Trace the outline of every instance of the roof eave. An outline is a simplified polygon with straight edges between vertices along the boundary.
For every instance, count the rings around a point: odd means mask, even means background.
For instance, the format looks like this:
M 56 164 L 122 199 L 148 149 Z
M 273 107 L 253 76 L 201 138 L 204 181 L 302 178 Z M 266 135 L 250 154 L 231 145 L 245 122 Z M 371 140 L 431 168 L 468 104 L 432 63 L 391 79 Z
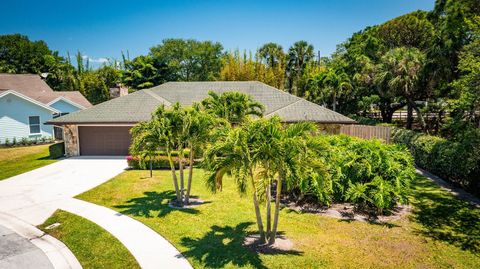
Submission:
M 290 123 L 307 122 L 312 122 L 322 124 L 359 124 L 355 121 L 329 121 L 315 120 L 311 120 L 305 119 L 307 120 L 292 120 L 282 121 L 282 122 L 286 123 Z
M 46 104 L 49 106 L 50 106 L 55 103 L 62 100 L 63 101 L 76 107 L 80 109 L 85 109 L 87 108 L 69 99 L 62 96 L 58 97 Z
M 133 125 L 138 123 L 141 121 L 118 121 L 114 122 L 104 121 L 58 121 L 48 121 L 44 123 L 47 125 L 89 125 L 87 124 L 94 125 L 113 125 L 111 126 L 120 125 Z

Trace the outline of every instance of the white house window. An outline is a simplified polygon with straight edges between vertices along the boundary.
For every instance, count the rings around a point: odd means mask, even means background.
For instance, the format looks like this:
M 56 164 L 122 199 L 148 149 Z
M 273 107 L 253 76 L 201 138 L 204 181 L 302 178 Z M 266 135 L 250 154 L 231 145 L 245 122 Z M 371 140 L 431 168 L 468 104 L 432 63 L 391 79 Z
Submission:
M 39 134 L 40 132 L 40 117 L 38 116 L 29 116 L 29 122 L 30 134 Z

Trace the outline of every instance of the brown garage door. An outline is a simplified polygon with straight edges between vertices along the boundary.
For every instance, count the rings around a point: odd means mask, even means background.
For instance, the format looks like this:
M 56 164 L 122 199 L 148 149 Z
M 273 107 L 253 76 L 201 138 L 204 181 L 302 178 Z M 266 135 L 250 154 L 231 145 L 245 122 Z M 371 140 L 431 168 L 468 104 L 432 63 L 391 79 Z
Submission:
M 131 138 L 129 131 L 130 127 L 116 126 L 79 126 L 80 155 L 128 155 L 128 149 L 130 144 Z

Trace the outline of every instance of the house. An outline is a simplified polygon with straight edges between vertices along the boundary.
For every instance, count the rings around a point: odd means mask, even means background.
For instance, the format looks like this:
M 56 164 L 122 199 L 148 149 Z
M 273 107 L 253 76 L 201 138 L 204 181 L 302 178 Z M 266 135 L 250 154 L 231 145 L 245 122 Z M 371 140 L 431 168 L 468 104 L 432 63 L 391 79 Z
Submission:
M 248 82 L 170 82 L 151 88 L 137 91 L 128 95 L 107 101 L 84 110 L 75 112 L 49 121 L 50 124 L 64 127 L 66 152 L 67 156 L 88 155 L 127 155 L 131 137 L 128 130 L 138 122 L 150 120 L 152 112 L 161 104 L 168 106 L 178 102 L 183 106 L 188 106 L 195 102 L 200 102 L 207 97 L 210 90 L 219 93 L 230 91 L 236 91 L 251 95 L 255 101 L 262 103 L 265 107 L 265 117 L 276 115 L 280 116 L 284 122 L 312 121 L 321 124 L 331 125 L 350 124 L 356 123 L 354 120 L 323 107 L 259 82 L 252 81 Z
M 61 135 L 62 131 L 58 128 L 44 123 L 56 117 L 88 108 L 92 106 L 88 100 L 78 91 L 53 91 L 39 75 L 29 74 L 0 74 L 0 145 L 8 141 L 27 139 L 32 140 L 44 138 L 53 138 L 56 130 L 57 137 Z

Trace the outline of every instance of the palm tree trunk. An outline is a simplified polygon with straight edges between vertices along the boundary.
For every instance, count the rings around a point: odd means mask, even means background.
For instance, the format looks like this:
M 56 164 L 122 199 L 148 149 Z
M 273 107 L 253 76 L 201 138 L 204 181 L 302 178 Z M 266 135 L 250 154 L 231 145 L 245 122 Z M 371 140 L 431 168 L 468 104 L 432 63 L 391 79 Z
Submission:
M 332 105 L 333 111 L 336 111 L 336 92 L 334 92 L 333 95 L 333 104 Z
M 266 189 L 266 232 L 267 238 L 270 238 L 271 230 L 271 185 L 272 184 L 268 183 Z
M 190 147 L 189 164 L 189 172 L 188 177 L 187 190 L 185 199 L 185 203 L 188 204 L 189 204 L 189 200 L 190 196 L 191 186 L 193 175 L 193 170 L 194 156 L 194 152 L 192 144 Z
M 179 160 L 179 165 L 180 183 L 180 193 L 182 201 L 182 205 L 183 204 L 184 192 L 184 173 L 183 156 L 183 150 L 181 150 L 180 149 L 178 158 Z
M 282 179 L 278 177 L 277 182 L 276 194 L 275 207 L 274 216 L 273 227 L 270 238 L 269 239 L 269 245 L 271 245 L 275 243 L 275 240 L 277 231 L 279 214 L 280 204 L 281 195 L 282 185 Z
M 152 161 L 152 157 L 150 157 L 149 165 L 150 167 L 150 178 L 154 177 L 153 176 L 153 172 Z
M 261 214 L 258 199 L 257 195 L 258 196 L 254 180 L 253 174 L 252 171 L 250 175 L 251 179 L 251 182 L 253 190 L 253 200 L 255 211 L 258 229 L 259 233 L 259 237 L 260 243 L 265 243 L 266 241 L 262 218 Z
M 167 154 L 169 161 L 170 166 L 172 174 L 172 177 L 174 185 L 175 193 L 176 191 L 177 202 L 181 205 L 182 201 L 178 185 L 178 181 L 177 179 L 175 165 L 170 152 L 167 153 Z

